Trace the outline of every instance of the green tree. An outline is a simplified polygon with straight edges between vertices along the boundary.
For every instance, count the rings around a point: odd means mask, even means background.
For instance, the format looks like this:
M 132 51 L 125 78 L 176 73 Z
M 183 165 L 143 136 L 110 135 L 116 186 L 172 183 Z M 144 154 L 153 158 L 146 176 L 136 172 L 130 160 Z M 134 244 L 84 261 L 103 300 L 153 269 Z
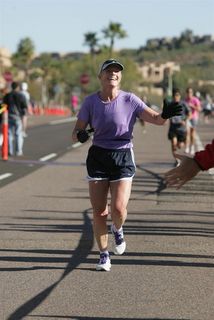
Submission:
M 190 43 L 193 41 L 194 35 L 192 30 L 188 29 L 184 30 L 181 34 L 180 38 L 185 40 Z
M 33 42 L 30 38 L 26 37 L 26 38 L 20 40 L 19 45 L 18 43 L 17 51 L 13 56 L 12 58 L 15 66 L 20 69 L 22 69 L 25 73 L 25 80 L 28 81 L 29 75 L 29 71 L 30 65 L 33 59 L 35 50 L 35 46 Z
M 110 43 L 109 50 L 110 57 L 111 57 L 113 52 L 115 41 L 115 39 L 120 39 L 124 38 L 128 36 L 125 30 L 123 29 L 122 28 L 121 24 L 119 23 L 110 22 L 107 28 L 105 28 L 102 30 L 105 39 L 110 39 Z
M 53 96 L 53 87 L 56 87 L 56 85 L 59 85 L 62 81 L 61 65 L 60 61 L 56 60 L 52 58 L 51 54 L 47 53 L 43 53 L 33 61 L 32 65 L 31 74 L 31 78 L 37 79 L 37 81 L 40 85 L 40 95 L 39 100 L 40 100 L 43 107 L 44 107 L 49 104 L 50 98 L 54 97 Z

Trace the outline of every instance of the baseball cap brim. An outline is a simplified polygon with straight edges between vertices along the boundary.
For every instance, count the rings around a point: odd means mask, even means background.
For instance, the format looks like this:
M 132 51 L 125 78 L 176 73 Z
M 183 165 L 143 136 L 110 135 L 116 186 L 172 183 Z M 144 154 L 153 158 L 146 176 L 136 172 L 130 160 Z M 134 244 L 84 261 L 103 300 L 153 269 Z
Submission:
M 115 65 L 113 66 L 118 66 L 122 72 L 123 69 L 124 71 L 124 66 L 118 61 L 114 59 L 109 59 L 111 60 L 106 60 L 102 65 L 99 72 L 100 73 L 105 70 L 110 66 Z

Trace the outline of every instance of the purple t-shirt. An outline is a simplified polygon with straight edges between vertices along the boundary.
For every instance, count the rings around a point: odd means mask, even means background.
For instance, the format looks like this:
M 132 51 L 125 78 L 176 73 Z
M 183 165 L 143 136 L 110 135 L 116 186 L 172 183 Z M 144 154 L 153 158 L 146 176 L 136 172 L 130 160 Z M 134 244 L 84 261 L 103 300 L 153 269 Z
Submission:
M 118 96 L 110 102 L 103 102 L 99 97 L 98 93 L 94 93 L 86 97 L 78 114 L 78 119 L 83 121 L 87 124 L 94 128 L 93 145 L 99 146 L 103 148 L 111 149 L 130 148 L 132 147 L 133 128 L 137 118 L 146 106 L 144 102 L 134 94 L 120 90 Z

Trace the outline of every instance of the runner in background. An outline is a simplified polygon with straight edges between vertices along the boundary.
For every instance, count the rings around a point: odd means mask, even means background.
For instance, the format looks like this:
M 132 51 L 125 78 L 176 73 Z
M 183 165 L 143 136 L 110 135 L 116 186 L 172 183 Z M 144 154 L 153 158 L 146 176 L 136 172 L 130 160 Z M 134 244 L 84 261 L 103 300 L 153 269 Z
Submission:
M 187 133 L 187 121 L 190 115 L 190 109 L 184 101 L 181 101 L 181 94 L 179 89 L 173 89 L 173 94 L 172 101 L 176 103 L 176 102 L 182 105 L 183 110 L 181 115 L 172 117 L 169 121 L 168 139 L 170 140 L 171 144 L 171 148 L 173 157 L 175 161 L 175 165 L 176 167 L 179 163 L 179 159 L 176 158 L 176 151 L 179 149 L 183 148 L 185 145 Z
M 76 115 L 78 108 L 79 103 L 79 99 L 77 95 L 72 95 L 71 98 L 71 109 L 73 117 L 75 115 Z
M 206 94 L 205 100 L 204 101 L 202 105 L 202 109 L 204 117 L 204 122 L 208 124 L 212 115 L 212 110 L 214 109 L 214 105 L 212 99 L 209 94 Z
M 186 96 L 185 101 L 190 108 L 191 112 L 191 114 L 189 119 L 187 122 L 187 133 L 186 144 L 185 153 L 189 153 L 192 155 L 194 155 L 195 151 L 195 143 L 196 129 L 198 122 L 199 118 L 199 114 L 201 110 L 201 103 L 199 99 L 195 96 L 193 94 L 193 89 L 190 87 L 189 86 L 186 90 Z

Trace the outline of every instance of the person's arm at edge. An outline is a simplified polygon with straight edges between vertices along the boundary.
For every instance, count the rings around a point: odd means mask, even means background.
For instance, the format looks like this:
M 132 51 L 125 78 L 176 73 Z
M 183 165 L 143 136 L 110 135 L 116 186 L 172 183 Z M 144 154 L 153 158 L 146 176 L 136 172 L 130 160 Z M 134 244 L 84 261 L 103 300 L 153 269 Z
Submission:
M 204 150 L 196 152 L 194 156 L 194 159 L 198 165 L 201 169 L 202 170 L 207 170 L 213 167 L 214 167 L 214 139 L 213 139 L 211 144 L 207 144 Z
M 188 181 L 190 180 L 197 175 L 200 171 L 204 171 L 214 167 L 214 139 L 211 144 L 206 145 L 205 149 L 201 151 L 195 153 L 195 157 L 191 158 L 185 155 L 182 155 L 176 154 L 176 157 L 181 160 L 181 164 L 177 167 L 165 173 L 165 179 L 167 186 L 173 186 L 177 188 L 178 189 Z

